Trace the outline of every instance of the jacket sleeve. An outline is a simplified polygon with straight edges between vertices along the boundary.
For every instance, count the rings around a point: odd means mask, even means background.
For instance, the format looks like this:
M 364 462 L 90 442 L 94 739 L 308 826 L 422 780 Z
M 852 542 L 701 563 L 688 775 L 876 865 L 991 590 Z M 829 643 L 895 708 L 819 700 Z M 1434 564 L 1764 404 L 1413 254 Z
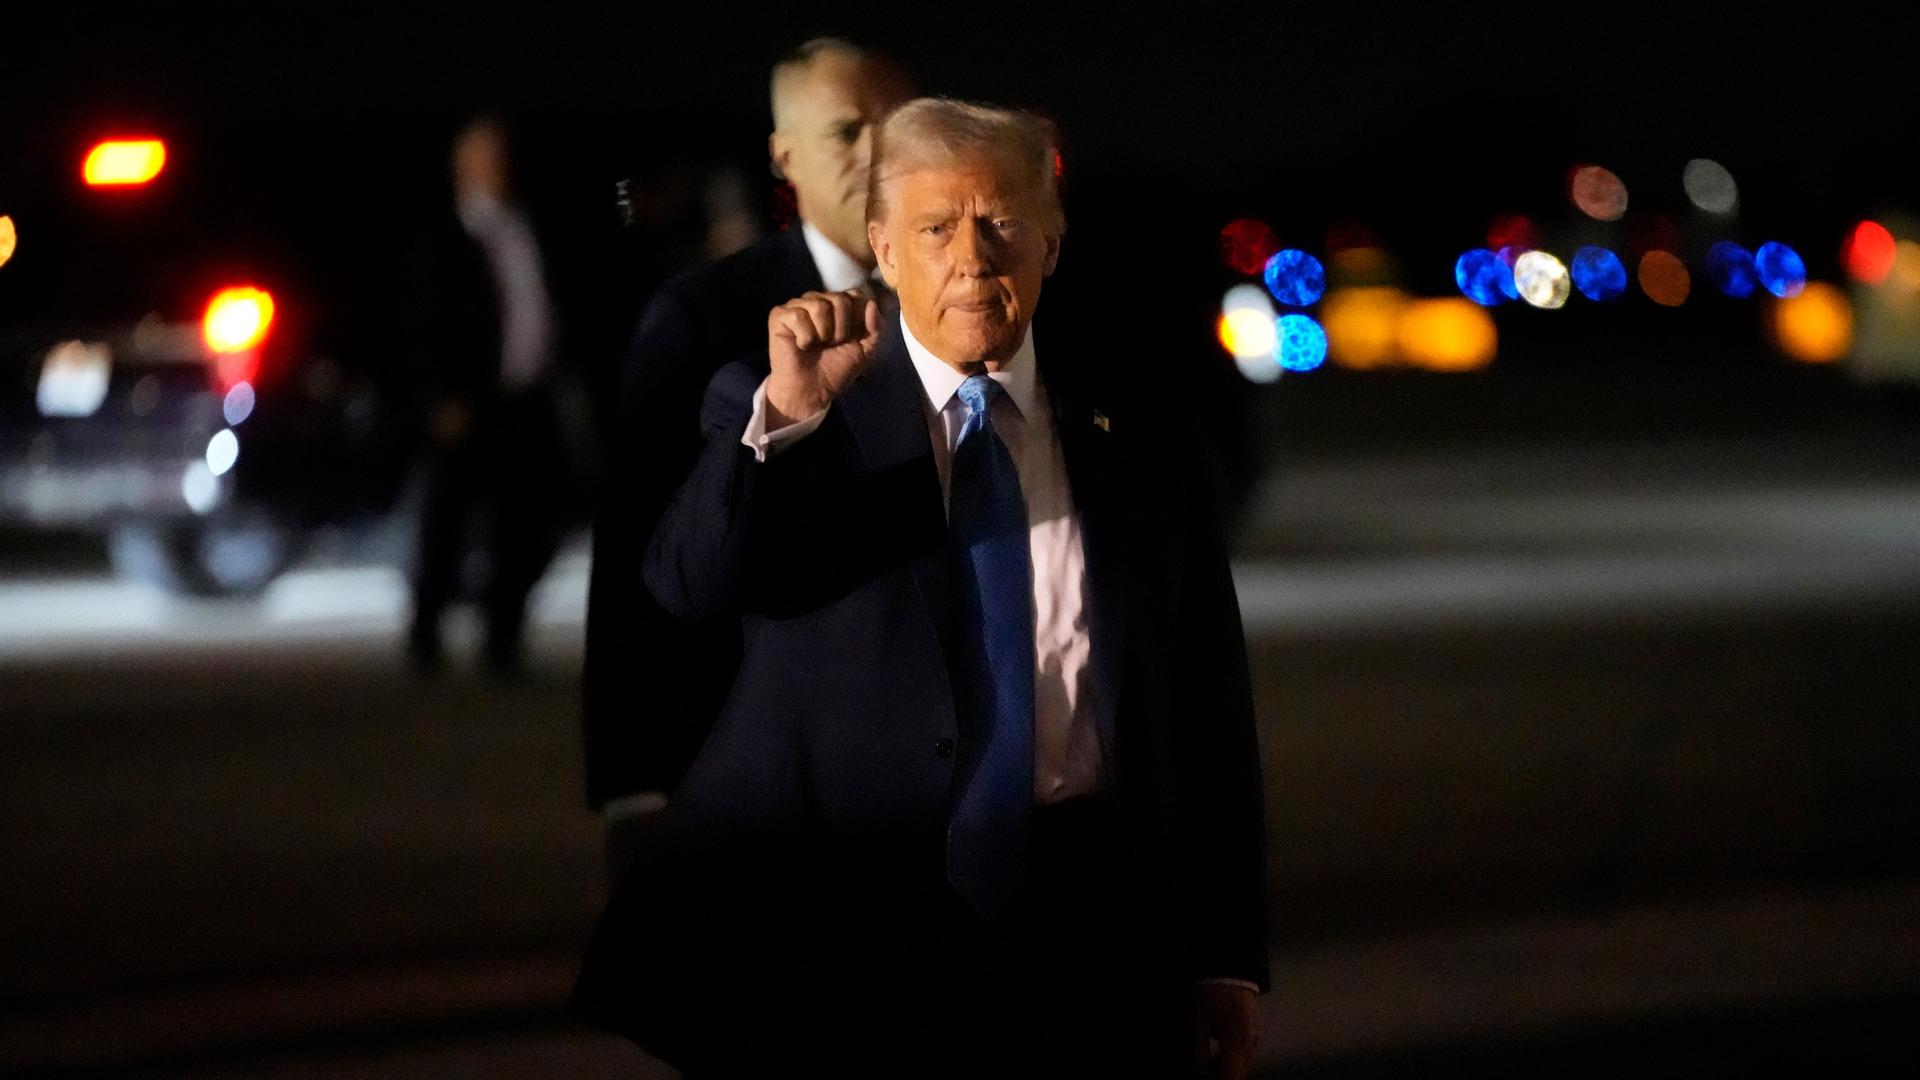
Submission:
M 818 583 L 818 568 L 841 549 L 840 532 L 851 518 L 846 507 L 849 441 L 838 410 L 830 406 L 820 428 L 762 463 L 742 440 L 753 409 L 753 397 L 763 378 L 757 365 L 738 361 L 721 370 L 709 385 L 702 411 L 704 449 L 654 533 L 645 564 L 645 584 L 662 607 L 680 618 L 705 622 L 782 608 Z
M 1189 483 L 1190 501 L 1181 517 L 1184 581 L 1177 618 L 1185 644 L 1185 698 L 1194 708 L 1182 726 L 1188 780 L 1182 812 L 1195 977 L 1244 979 L 1270 990 L 1264 791 L 1247 652 L 1235 588 L 1209 484 Z

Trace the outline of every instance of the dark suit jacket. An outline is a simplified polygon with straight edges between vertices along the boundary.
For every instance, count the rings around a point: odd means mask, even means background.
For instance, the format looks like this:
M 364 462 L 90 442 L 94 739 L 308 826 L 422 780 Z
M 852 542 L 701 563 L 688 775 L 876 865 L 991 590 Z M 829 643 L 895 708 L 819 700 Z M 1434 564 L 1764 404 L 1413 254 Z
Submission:
M 442 402 L 453 401 L 483 411 L 498 393 L 501 360 L 500 309 L 494 281 L 479 245 L 467 235 L 451 207 L 433 216 L 424 234 L 414 239 L 410 253 L 410 277 L 425 293 L 419 317 L 406 326 L 407 354 L 415 369 L 412 373 L 421 413 Z
M 741 618 L 747 648 L 728 704 L 646 849 L 605 913 L 584 964 L 574 1004 L 588 1021 L 628 1035 L 672 1062 L 725 1068 L 728 1053 L 798 1054 L 837 1030 L 849 1045 L 868 1045 L 878 1028 L 938 1036 L 912 1005 L 935 998 L 946 817 L 960 738 L 951 683 L 947 525 L 918 382 L 892 314 L 874 365 L 833 405 L 821 428 L 765 464 L 739 443 L 760 372 L 737 364 L 716 376 L 705 407 L 708 444 L 652 542 L 645 579 L 667 610 L 687 619 Z M 1142 413 L 1114 396 L 1095 396 L 1068 354 L 1073 330 L 1050 324 L 1037 340 L 1084 533 L 1091 638 L 1090 691 L 1098 706 L 1126 850 L 1133 940 L 1115 942 L 1175 1000 L 1199 977 L 1234 976 L 1267 984 L 1262 797 L 1244 641 L 1221 537 L 1194 441 L 1174 418 Z
M 674 491 L 692 468 L 701 446 L 699 411 L 704 389 L 721 365 L 748 356 L 764 361 L 768 310 L 822 284 L 799 228 L 794 226 L 721 261 L 683 273 L 663 286 L 649 304 L 636 329 L 622 375 L 621 400 L 601 509 L 594 524 L 584 675 L 584 743 L 588 800 L 596 808 L 612 798 L 647 790 L 669 791 L 676 786 L 720 709 L 739 661 L 739 630 L 736 621 L 701 622 L 672 615 L 663 610 L 641 582 L 640 566 L 651 534 Z

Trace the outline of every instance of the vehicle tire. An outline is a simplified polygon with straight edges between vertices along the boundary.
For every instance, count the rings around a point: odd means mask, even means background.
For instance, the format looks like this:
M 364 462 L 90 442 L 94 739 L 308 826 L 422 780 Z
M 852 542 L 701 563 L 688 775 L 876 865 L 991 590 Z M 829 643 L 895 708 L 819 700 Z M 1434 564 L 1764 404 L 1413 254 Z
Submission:
M 201 597 L 245 597 L 259 594 L 293 561 L 298 547 L 294 534 L 260 512 L 238 511 L 190 520 L 129 523 L 117 527 L 110 536 L 109 551 L 115 569 L 124 577 L 153 584 L 173 592 Z

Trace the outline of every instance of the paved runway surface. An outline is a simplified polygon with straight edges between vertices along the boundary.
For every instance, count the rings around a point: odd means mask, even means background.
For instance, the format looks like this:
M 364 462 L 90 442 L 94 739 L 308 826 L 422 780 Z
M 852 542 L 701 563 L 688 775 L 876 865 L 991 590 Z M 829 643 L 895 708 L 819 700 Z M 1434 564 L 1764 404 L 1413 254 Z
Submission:
M 1237 570 L 1257 675 L 1269 799 L 1277 950 L 1268 1062 L 1303 1075 L 1732 1075 L 1850 1031 L 1848 1047 L 1879 1047 L 1920 987 L 1920 798 L 1911 789 L 1920 622 L 1920 458 L 1869 430 L 1770 440 L 1747 438 L 1297 460 L 1255 499 Z M 0 590 L 0 1071 L 107 1069 L 138 1076 L 646 1076 L 651 1066 L 622 1044 L 564 1027 L 553 1016 L 577 944 L 603 895 L 598 827 L 579 801 L 576 681 L 586 562 L 570 550 L 537 596 L 532 670 L 505 684 L 462 670 L 421 680 L 399 661 L 404 579 L 393 568 L 334 558 L 303 565 L 255 602 L 185 602 L 85 571 L 17 568 Z

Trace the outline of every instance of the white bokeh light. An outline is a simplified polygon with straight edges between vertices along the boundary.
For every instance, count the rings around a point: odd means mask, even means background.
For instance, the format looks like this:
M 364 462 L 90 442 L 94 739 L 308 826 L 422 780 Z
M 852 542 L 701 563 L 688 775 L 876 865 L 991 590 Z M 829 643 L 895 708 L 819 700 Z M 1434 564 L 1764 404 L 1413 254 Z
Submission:
M 232 469 L 239 455 L 238 439 L 230 429 L 223 429 L 211 438 L 206 449 L 205 462 L 212 475 L 217 477 L 224 475 Z
M 1269 354 L 1234 358 L 1236 365 L 1240 373 L 1250 382 L 1257 384 L 1266 384 L 1278 381 L 1282 373 L 1281 366 L 1273 355 Z
M 1732 174 L 1722 165 L 1709 159 L 1693 159 L 1688 162 L 1683 171 L 1683 183 L 1688 196 L 1695 206 L 1708 213 L 1723 214 L 1732 212 L 1738 202 L 1738 189 Z
M 1556 309 L 1565 305 L 1571 292 L 1571 279 L 1568 269 L 1558 258 L 1544 251 L 1530 251 L 1520 256 L 1513 267 L 1516 287 L 1525 301 L 1536 308 Z
M 223 400 L 223 414 L 229 426 L 236 426 L 243 422 L 251 415 L 256 403 L 256 393 L 249 382 L 242 381 L 237 383 L 228 391 Z
M 1275 317 L 1273 303 L 1267 291 L 1261 286 L 1243 283 L 1228 290 L 1222 301 L 1222 313 L 1227 314 L 1242 310 L 1253 310 L 1261 313 L 1268 319 Z
M 182 481 L 181 495 L 189 507 L 197 514 L 205 514 L 212 510 L 220 499 L 220 481 L 204 462 L 196 462 L 187 468 Z
M 81 418 L 92 416 L 105 402 L 110 386 L 112 354 L 105 344 L 73 340 L 59 343 L 50 350 L 43 361 L 36 392 L 36 404 L 40 413 L 48 417 Z

